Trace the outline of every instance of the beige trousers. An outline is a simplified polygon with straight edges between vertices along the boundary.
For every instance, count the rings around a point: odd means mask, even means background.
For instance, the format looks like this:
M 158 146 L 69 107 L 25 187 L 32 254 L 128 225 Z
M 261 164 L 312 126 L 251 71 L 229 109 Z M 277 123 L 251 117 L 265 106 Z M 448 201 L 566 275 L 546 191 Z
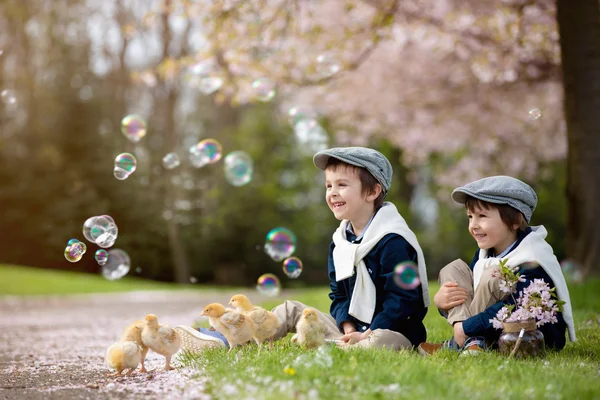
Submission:
M 502 292 L 499 288 L 499 279 L 493 276 L 494 272 L 498 271 L 498 267 L 493 267 L 485 269 L 481 277 L 477 290 L 474 291 L 474 282 L 473 273 L 469 266 L 462 260 L 458 259 L 445 266 L 439 273 L 439 281 L 440 285 L 450 282 L 455 282 L 461 287 L 466 289 L 468 293 L 468 297 L 464 304 L 448 309 L 448 316 L 447 320 L 450 325 L 463 321 L 474 315 L 481 313 L 490 306 L 504 299 L 509 294 Z
M 412 343 L 403 335 L 397 332 L 385 329 L 377 329 L 371 332 L 370 337 L 348 347 L 377 348 L 386 348 L 395 350 L 406 349 L 412 349 Z M 280 321 L 281 325 L 274 337 L 277 340 L 283 338 L 289 333 L 294 333 L 297 322 L 302 315 L 303 310 L 310 307 L 298 301 L 293 301 L 287 300 L 282 304 L 275 307 L 272 311 Z M 324 324 L 327 330 L 326 339 L 338 339 L 343 336 L 338 327 L 334 318 L 330 315 L 317 310 L 320 319 Z

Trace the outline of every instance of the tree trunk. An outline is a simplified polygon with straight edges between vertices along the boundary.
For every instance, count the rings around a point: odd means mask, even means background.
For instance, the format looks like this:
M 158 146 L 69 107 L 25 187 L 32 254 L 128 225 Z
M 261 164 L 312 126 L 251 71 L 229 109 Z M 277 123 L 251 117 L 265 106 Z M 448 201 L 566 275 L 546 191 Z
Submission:
M 600 219 L 597 215 L 600 193 L 600 175 L 596 170 L 600 163 L 600 2 L 596 0 L 557 0 L 557 18 L 559 26 L 561 49 L 564 90 L 564 108 L 568 134 L 567 179 L 568 222 L 567 229 L 567 256 L 583 265 L 584 274 L 600 274 Z

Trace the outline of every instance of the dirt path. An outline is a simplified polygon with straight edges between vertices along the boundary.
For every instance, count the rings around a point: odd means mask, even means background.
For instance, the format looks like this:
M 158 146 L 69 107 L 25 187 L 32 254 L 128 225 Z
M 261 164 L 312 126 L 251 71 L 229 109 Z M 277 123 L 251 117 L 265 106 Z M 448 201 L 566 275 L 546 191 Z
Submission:
M 129 378 L 106 378 L 108 371 L 104 365 L 104 353 L 107 347 L 118 339 L 123 328 L 134 320 L 142 318 L 149 313 L 155 313 L 161 322 L 174 326 L 180 324 L 190 324 L 198 320 L 203 305 L 215 301 L 226 303 L 231 294 L 214 292 L 134 292 L 130 293 L 39 297 L 0 297 L 0 399 L 115 399 L 119 398 L 144 399 L 209 399 L 204 392 L 202 376 L 198 376 L 198 371 L 184 369 L 166 372 L 161 370 L 164 364 L 164 358 L 150 351 L 147 360 L 147 368 L 155 371 L 149 374 L 138 374 Z M 263 300 L 253 292 L 250 297 L 257 302 Z M 291 293 L 282 293 L 281 298 L 287 298 Z

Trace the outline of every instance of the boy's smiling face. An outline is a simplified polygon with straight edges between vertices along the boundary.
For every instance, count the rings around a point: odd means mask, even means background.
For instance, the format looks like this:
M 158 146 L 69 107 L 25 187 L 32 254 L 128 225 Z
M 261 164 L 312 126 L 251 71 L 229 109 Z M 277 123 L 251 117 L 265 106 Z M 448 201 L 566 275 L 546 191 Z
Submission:
M 328 167 L 325 171 L 326 200 L 336 219 L 341 220 L 346 219 L 359 226 L 366 223 L 374 213 L 374 201 L 377 196 L 373 197 L 373 194 L 365 195 L 362 192 L 362 186 L 357 168 L 340 165 L 335 167 Z
M 499 211 L 496 207 L 491 206 L 487 209 L 480 207 L 475 207 L 471 210 L 467 210 L 467 214 L 469 221 L 469 231 L 476 241 L 480 249 L 494 249 L 496 256 L 505 250 L 516 240 L 517 236 L 516 227 L 512 231 L 502 220 Z

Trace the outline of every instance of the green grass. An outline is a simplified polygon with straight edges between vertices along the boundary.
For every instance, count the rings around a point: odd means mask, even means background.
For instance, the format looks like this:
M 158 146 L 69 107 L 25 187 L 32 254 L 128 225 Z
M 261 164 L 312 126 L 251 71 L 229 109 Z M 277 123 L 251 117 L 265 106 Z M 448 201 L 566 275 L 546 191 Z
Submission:
M 185 354 L 178 361 L 196 371 L 195 378 L 202 381 L 209 395 L 222 399 L 234 398 L 287 399 L 317 398 L 336 399 L 441 398 L 499 399 L 512 398 L 544 398 L 559 399 L 582 398 L 600 398 L 600 279 L 592 279 L 581 285 L 570 287 L 575 316 L 578 341 L 567 345 L 561 352 L 548 352 L 541 357 L 528 360 L 509 359 L 494 352 L 488 352 L 478 357 L 459 357 L 458 353 L 444 352 L 425 358 L 412 351 L 361 350 L 357 349 L 349 351 L 327 346 L 315 351 L 305 351 L 291 344 L 288 337 L 277 342 L 272 352 L 264 350 L 258 356 L 256 347 L 252 346 L 229 353 L 225 350 L 210 350 L 199 355 Z M 434 307 L 430 307 L 425 321 L 429 341 L 438 342 L 451 336 L 451 329 Z M 322 310 L 328 311 L 327 288 L 305 290 L 295 299 Z M 268 308 L 278 305 L 278 301 L 270 301 L 262 305 Z M 437 284 L 430 283 L 430 290 L 433 295 L 438 288 Z
M 109 281 L 98 275 L 76 272 L 42 269 L 30 267 L 7 265 L 0 265 L 0 295 L 39 295 L 62 294 L 91 293 L 122 292 L 141 290 L 171 290 L 185 287 L 188 285 L 180 285 L 158 282 L 132 277 L 128 277 L 115 281 Z

